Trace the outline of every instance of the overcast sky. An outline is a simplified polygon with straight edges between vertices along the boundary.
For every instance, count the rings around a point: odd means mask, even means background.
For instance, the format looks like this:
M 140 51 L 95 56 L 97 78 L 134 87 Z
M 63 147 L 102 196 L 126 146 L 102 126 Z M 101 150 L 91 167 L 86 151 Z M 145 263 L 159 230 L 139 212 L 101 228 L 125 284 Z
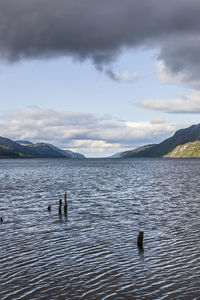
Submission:
M 199 16 L 200 0 L 170 0 L 166 1 L 156 0 L 16 0 L 0 0 L 0 98 L 1 108 L 0 135 L 13 139 L 26 139 L 34 142 L 43 141 L 93 157 L 102 157 L 150 143 L 156 143 L 173 134 L 176 130 L 199 122 L 200 104 L 200 20 Z

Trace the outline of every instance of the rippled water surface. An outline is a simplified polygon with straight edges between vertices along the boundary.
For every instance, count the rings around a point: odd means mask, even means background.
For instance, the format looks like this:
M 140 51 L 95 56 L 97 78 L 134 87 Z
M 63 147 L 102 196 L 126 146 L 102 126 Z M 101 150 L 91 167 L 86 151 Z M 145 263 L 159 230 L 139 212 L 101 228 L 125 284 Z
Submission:
M 0 215 L 5 220 L 0 226 L 0 299 L 128 299 L 200 299 L 200 159 L 156 159 L 138 160 L 96 159 L 81 160 L 59 159 L 0 160 Z M 58 215 L 58 200 L 63 197 L 67 190 L 68 204 L 68 216 Z M 139 230 L 144 230 L 144 251 L 139 251 L 136 241 Z M 50 203 L 52 207 L 51 213 L 46 209 Z

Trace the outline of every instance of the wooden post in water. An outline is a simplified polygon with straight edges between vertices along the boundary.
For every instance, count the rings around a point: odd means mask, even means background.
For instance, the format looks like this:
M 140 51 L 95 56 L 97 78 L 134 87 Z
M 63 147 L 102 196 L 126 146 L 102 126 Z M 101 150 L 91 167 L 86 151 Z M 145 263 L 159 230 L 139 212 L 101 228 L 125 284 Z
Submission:
M 67 212 L 67 195 L 65 191 L 64 198 L 64 213 L 66 216 Z
M 143 248 L 143 242 L 144 232 L 142 231 L 140 231 L 138 235 L 137 242 L 138 247 L 141 249 Z
M 67 200 L 67 193 L 65 191 L 64 198 L 65 204 Z
M 47 209 L 49 211 L 51 211 L 51 205 L 49 205 Z
M 3 222 L 3 218 L 1 216 L 0 221 L 2 224 Z
M 59 215 L 63 214 L 62 213 L 62 199 L 59 199 Z

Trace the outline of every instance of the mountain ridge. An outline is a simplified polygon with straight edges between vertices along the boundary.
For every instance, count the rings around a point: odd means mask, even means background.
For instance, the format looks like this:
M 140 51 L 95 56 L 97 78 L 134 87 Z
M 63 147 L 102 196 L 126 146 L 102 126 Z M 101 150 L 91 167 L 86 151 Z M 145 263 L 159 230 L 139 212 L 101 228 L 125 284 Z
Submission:
M 75 153 L 69 150 L 63 150 L 53 145 L 42 142 L 34 144 L 32 143 L 33 142 L 20 140 L 14 141 L 10 139 L 3 137 L 0 136 L 0 158 L 85 158 L 83 154 Z
M 200 124 L 197 124 L 177 131 L 170 137 L 158 144 L 147 145 L 128 151 L 122 153 L 118 158 L 149 157 L 198 157 L 200 156 L 200 148 L 198 148 L 200 144 L 198 143 L 195 144 L 195 149 L 193 149 L 192 156 L 188 156 L 190 152 L 189 148 L 190 146 L 194 148 L 194 144 L 192 145 L 187 146 L 187 150 L 187 156 L 184 156 L 186 152 L 182 151 L 175 151 L 176 147 L 190 143 L 200 141 Z M 195 152 L 197 156 L 193 156 L 195 155 Z M 179 152 L 179 156 L 177 156 L 178 154 Z

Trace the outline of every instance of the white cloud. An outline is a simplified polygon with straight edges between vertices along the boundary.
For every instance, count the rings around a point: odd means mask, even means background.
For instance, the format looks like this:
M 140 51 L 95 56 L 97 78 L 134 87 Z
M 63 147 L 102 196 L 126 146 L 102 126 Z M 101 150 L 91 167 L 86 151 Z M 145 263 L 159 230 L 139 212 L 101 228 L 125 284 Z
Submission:
M 144 144 L 158 142 L 172 134 L 177 128 L 177 126 L 173 124 L 169 124 L 157 120 L 157 122 L 128 122 L 119 120 L 106 115 L 97 115 L 88 113 L 60 112 L 48 109 L 44 109 L 36 107 L 28 107 L 28 108 L 5 115 L 1 115 L 0 131 L 0 135 L 14 139 L 23 139 L 30 140 L 34 142 L 43 141 L 68 149 L 76 149 L 76 151 L 98 156 L 98 152 L 102 155 L 111 154 Z
M 130 132 L 134 132 L 134 138 L 140 140 L 148 140 L 148 136 L 149 137 L 152 142 L 154 140 L 152 139 L 157 140 L 157 138 L 162 136 L 173 132 L 177 129 L 177 125 L 164 123 L 160 123 L 144 122 L 127 122 L 126 124 L 130 131 Z
M 155 110 L 167 113 L 186 113 L 199 114 L 200 112 L 200 92 L 196 91 L 186 96 L 182 95 L 176 97 L 176 98 L 172 99 L 168 99 L 164 100 L 160 99 L 153 100 L 155 99 L 149 99 L 142 101 L 137 104 L 141 107 L 153 110 Z
M 127 71 L 121 72 L 119 71 L 107 70 L 106 73 L 112 80 L 119 82 L 132 82 L 138 80 L 138 75 L 136 73 L 132 73 Z

